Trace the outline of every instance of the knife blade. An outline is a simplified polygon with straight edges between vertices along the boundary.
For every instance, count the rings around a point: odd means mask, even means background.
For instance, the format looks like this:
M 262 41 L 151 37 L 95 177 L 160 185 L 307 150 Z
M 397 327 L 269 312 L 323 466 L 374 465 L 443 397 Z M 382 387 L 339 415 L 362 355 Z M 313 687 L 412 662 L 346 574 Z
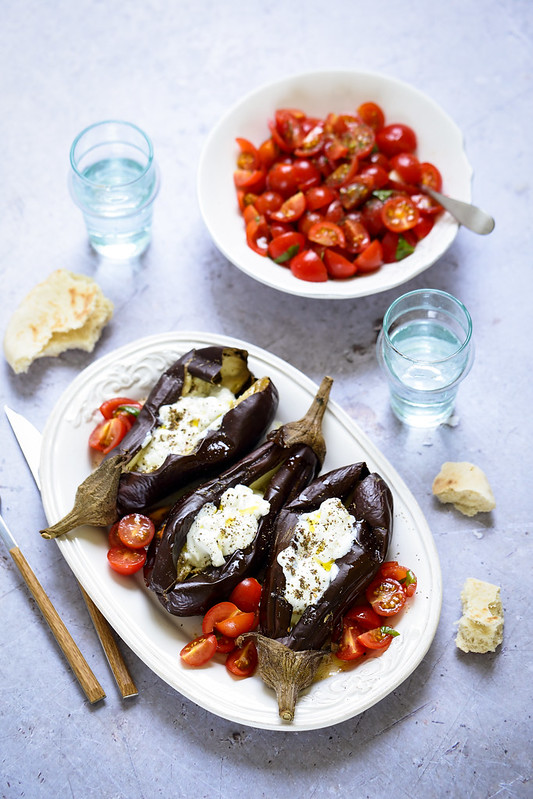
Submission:
M 82 586 L 78 583 L 82 594 L 108 662 L 123 698 L 130 698 L 138 695 L 138 691 L 116 642 L 108 622 Z M 41 491 L 39 468 L 42 439 L 42 435 L 32 423 L 21 414 L 4 405 L 4 411 L 17 441 L 29 467 L 39 491 Z

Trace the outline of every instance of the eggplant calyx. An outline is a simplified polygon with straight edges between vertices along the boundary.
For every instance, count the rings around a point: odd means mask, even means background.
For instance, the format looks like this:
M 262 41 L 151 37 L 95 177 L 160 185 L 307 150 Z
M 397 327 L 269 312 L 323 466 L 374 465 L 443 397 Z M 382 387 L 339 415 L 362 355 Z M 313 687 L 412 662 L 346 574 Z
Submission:
M 325 376 L 311 405 L 302 419 L 285 424 L 269 435 L 269 439 L 284 447 L 288 448 L 297 444 L 306 444 L 314 451 L 322 465 L 326 454 L 326 445 L 322 430 L 322 421 L 326 409 L 333 380 L 330 376 Z
M 290 722 L 294 719 L 295 707 L 300 692 L 309 686 L 313 682 L 320 664 L 324 658 L 329 656 L 326 650 L 316 650 L 294 651 L 280 642 L 257 633 L 245 633 L 237 639 L 237 645 L 242 646 L 245 640 L 253 639 L 257 647 L 259 673 L 265 683 L 276 692 L 279 714 L 284 721 Z
M 116 505 L 119 481 L 123 466 L 128 459 L 127 455 L 119 453 L 106 460 L 79 485 L 75 497 L 74 506 L 69 513 L 53 525 L 40 531 L 43 538 L 50 539 L 58 537 L 83 524 L 99 526 L 106 526 L 115 522 L 118 517 Z

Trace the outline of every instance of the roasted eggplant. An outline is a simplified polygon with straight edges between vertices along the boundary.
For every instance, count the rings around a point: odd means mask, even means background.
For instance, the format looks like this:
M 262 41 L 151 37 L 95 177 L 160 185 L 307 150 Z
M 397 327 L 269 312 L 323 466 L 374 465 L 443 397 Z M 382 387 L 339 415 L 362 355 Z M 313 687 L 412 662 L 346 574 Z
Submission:
M 278 403 L 277 389 L 267 376 L 256 380 L 247 364 L 247 352 L 236 348 L 213 346 L 187 352 L 163 373 L 146 400 L 135 424 L 123 440 L 119 451 L 105 460 L 78 488 L 73 510 L 57 523 L 40 532 L 46 538 L 54 538 L 82 524 L 110 525 L 120 516 L 130 512 L 146 510 L 164 497 L 185 487 L 200 478 L 208 478 L 244 455 L 259 441 L 272 422 Z M 185 451 L 170 454 L 159 445 L 158 457 L 161 463 L 150 464 L 141 470 L 138 465 L 158 433 L 164 428 L 183 426 L 184 413 L 173 405 L 180 400 L 198 396 L 209 396 L 210 392 L 224 396 L 223 411 L 217 405 L 218 420 L 207 423 L 202 435 L 194 441 L 186 440 Z M 168 414 L 166 427 L 159 421 L 163 409 Z M 192 419 L 193 428 L 198 420 Z
M 266 683 L 276 691 L 280 715 L 286 720 L 292 720 L 298 693 L 312 682 L 319 664 L 328 651 L 324 649 L 340 619 L 374 577 L 386 556 L 393 527 L 393 502 L 390 490 L 380 475 L 370 473 L 366 464 L 362 462 L 331 471 L 317 478 L 282 509 L 277 519 L 274 542 L 271 549 L 264 584 L 260 610 L 260 633 L 250 633 L 242 638 L 254 637 L 258 648 L 260 673 Z M 306 572 L 305 557 L 314 569 L 314 573 Z M 335 547 L 340 548 L 340 554 L 335 558 Z
M 248 574 L 256 574 L 268 556 L 275 521 L 282 507 L 300 494 L 320 470 L 325 454 L 325 442 L 320 428 L 332 381 L 325 377 L 310 408 L 301 421 L 286 424 L 271 432 L 264 443 L 219 476 L 193 490 L 176 503 L 165 522 L 160 538 L 154 539 L 153 548 L 157 552 L 148 560 L 149 566 L 145 576 L 148 587 L 156 593 L 161 603 L 170 613 L 181 616 L 200 614 L 229 594 L 236 584 Z M 221 512 L 229 494 L 237 489 L 251 495 L 251 490 L 261 493 L 261 500 L 253 499 L 254 507 L 260 501 L 264 502 L 263 514 L 252 527 L 247 539 L 223 555 L 218 552 L 204 560 L 198 560 L 194 536 L 198 519 L 209 515 L 206 524 L 210 524 L 215 512 Z M 221 537 L 237 539 L 247 522 L 235 522 L 233 517 L 227 525 L 222 521 Z M 231 516 L 243 519 L 232 505 Z M 204 553 L 207 546 L 205 537 L 201 543 Z

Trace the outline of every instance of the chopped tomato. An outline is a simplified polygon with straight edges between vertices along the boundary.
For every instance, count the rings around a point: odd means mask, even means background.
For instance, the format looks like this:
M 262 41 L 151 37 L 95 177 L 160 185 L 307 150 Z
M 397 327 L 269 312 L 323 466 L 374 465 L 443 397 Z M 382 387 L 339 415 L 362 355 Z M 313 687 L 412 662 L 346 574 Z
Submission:
M 217 650 L 217 640 L 215 634 L 202 635 L 191 641 L 181 650 L 180 655 L 183 662 L 189 666 L 196 667 L 204 665 L 212 658 Z
M 268 246 L 268 254 L 277 264 L 283 264 L 288 266 L 288 262 L 296 255 L 305 248 L 305 236 L 299 232 L 291 231 L 280 235 L 272 239 Z
M 115 416 L 110 419 L 105 419 L 96 426 L 89 438 L 89 446 L 93 449 L 100 451 L 104 454 L 107 454 L 119 444 L 130 429 L 131 425 L 124 415 Z
M 363 224 L 356 219 L 346 218 L 341 225 L 344 232 L 346 247 L 349 253 L 356 254 L 362 252 L 368 247 L 371 241 L 369 233 Z
M 374 650 L 385 650 L 390 646 L 393 637 L 399 635 L 399 633 L 391 628 L 386 626 L 382 626 L 377 628 L 363 632 L 358 638 L 360 644 L 367 649 Z
M 291 270 L 294 275 L 301 279 L 313 282 L 320 282 L 327 281 L 328 277 L 326 268 L 320 257 L 312 249 L 307 249 L 297 254 L 291 261 L 290 266 Z
M 399 233 L 412 228 L 417 224 L 420 218 L 419 212 L 416 206 L 409 197 L 401 195 L 391 197 L 385 201 L 382 211 L 382 219 L 384 224 L 389 230 Z
M 230 594 L 229 601 L 234 603 L 241 611 L 248 612 L 254 612 L 258 609 L 261 598 L 262 590 L 261 584 L 253 577 L 248 577 L 240 581 Z
M 400 238 L 398 233 L 387 230 L 381 239 L 383 258 L 384 263 L 392 263 L 397 261 L 398 243 Z
M 271 219 L 281 222 L 293 222 L 299 219 L 306 209 L 305 195 L 300 191 L 287 199 L 278 210 L 270 213 Z
M 441 205 L 435 200 L 427 194 L 420 193 L 418 194 L 411 195 L 411 200 L 415 205 L 422 215 L 434 216 L 443 210 Z
M 368 630 L 380 626 L 381 621 L 377 613 L 368 605 L 357 604 L 350 608 L 344 616 L 344 620 L 346 620 L 357 623 L 363 630 Z
M 341 203 L 344 209 L 349 210 L 360 207 L 369 197 L 373 187 L 373 178 L 369 175 L 356 175 L 353 179 L 340 187 L 339 192 Z
M 242 612 L 238 609 L 237 612 L 219 621 L 215 622 L 215 627 L 221 634 L 230 638 L 236 638 L 240 635 L 253 630 L 257 625 L 258 620 L 255 612 Z
M 356 267 L 354 263 L 344 256 L 334 250 L 326 249 L 324 255 L 324 261 L 329 276 L 334 279 L 345 279 L 353 276 L 356 271 Z
M 234 638 L 227 637 L 220 634 L 216 634 L 217 642 L 217 652 L 224 654 L 231 652 L 236 646 Z
M 412 231 L 416 236 L 417 240 L 419 241 L 426 237 L 432 229 L 434 225 L 434 218 L 431 216 L 427 216 L 421 215 L 419 222 L 415 226 Z
M 116 397 L 103 402 L 99 409 L 105 419 L 110 419 L 118 415 L 124 414 L 136 417 L 142 407 L 141 403 L 135 400 L 124 397 Z
M 420 163 L 417 157 L 411 153 L 404 152 L 394 155 L 391 159 L 391 165 L 406 183 L 417 184 L 421 181 L 422 172 Z
M 240 153 L 237 159 L 237 166 L 239 169 L 250 170 L 254 170 L 261 169 L 261 161 L 258 150 L 248 139 L 242 138 L 237 138 L 236 141 L 240 149 Z
M 430 163 L 425 162 L 420 164 L 420 178 L 419 182 L 424 186 L 426 186 L 440 192 L 442 188 L 442 177 L 437 167 Z
M 354 156 L 351 160 L 345 162 L 339 166 L 326 178 L 325 183 L 327 187 L 334 188 L 338 188 L 347 184 L 355 175 L 357 171 L 359 163 L 357 156 Z
M 355 259 L 354 264 L 357 271 L 364 274 L 372 272 L 378 269 L 384 262 L 383 247 L 379 239 L 374 239 Z
M 249 640 L 243 646 L 232 651 L 227 657 L 225 665 L 229 672 L 235 676 L 245 678 L 253 675 L 256 669 L 258 661 L 257 649 L 253 640 Z
M 362 123 L 357 123 L 353 124 L 348 122 L 346 132 L 342 135 L 341 140 L 347 147 L 349 155 L 363 158 L 370 154 L 374 146 L 375 140 L 375 135 L 373 130 L 369 125 Z
M 215 627 L 216 623 L 238 613 L 240 609 L 232 602 L 224 601 L 219 603 L 218 603 L 209 609 L 204 616 L 202 624 L 202 632 L 205 634 L 213 632 Z
M 374 102 L 371 101 L 361 104 L 357 110 L 359 115 L 363 121 L 375 131 L 384 126 L 385 120 L 385 116 L 380 106 Z
M 336 657 L 344 661 L 352 661 L 364 655 L 366 651 L 365 647 L 359 640 L 361 632 L 358 624 L 349 620 L 344 622 L 343 629 L 338 649 L 335 653 Z
M 268 240 L 267 242 L 268 229 L 265 218 L 261 216 L 259 217 L 254 217 L 246 226 L 246 237 L 248 246 L 260 255 L 266 256 L 268 251 Z
M 300 156 L 310 156 L 318 154 L 322 149 L 324 145 L 324 124 L 320 122 L 313 126 L 305 135 L 298 148 L 295 149 L 295 155 Z
M 122 542 L 118 536 L 118 526 L 119 522 L 117 520 L 111 527 L 108 534 L 108 540 L 110 548 L 123 546 Z
M 388 158 L 402 152 L 415 152 L 417 145 L 416 135 L 412 128 L 403 124 L 396 123 L 382 127 L 376 134 L 376 141 L 379 148 Z
M 312 211 L 329 205 L 337 198 L 337 194 L 335 190 L 327 186 L 316 186 L 307 190 L 305 194 L 307 208 Z
M 266 216 L 271 212 L 278 210 L 283 205 L 283 197 L 277 192 L 268 190 L 257 196 L 254 204 L 258 214 Z
M 333 247 L 335 246 L 344 247 L 346 243 L 344 232 L 339 226 L 326 220 L 323 220 L 312 225 L 307 234 L 308 239 L 313 242 L 328 247 Z
M 401 565 L 396 561 L 386 561 L 380 568 L 379 574 L 385 578 L 391 578 L 399 582 L 402 586 L 407 597 L 413 596 L 416 591 L 417 583 L 417 579 L 413 571 Z
M 255 169 L 237 169 L 234 173 L 234 178 L 235 186 L 239 189 L 245 189 L 249 191 L 254 191 L 258 192 L 263 190 L 265 183 L 265 174 L 263 170 Z
M 111 547 L 107 554 L 109 564 L 113 570 L 123 575 L 130 575 L 142 569 L 146 561 L 146 550 L 133 550 L 125 546 Z
M 148 517 L 139 513 L 132 513 L 125 516 L 119 521 L 117 529 L 117 534 L 122 544 L 131 549 L 141 549 L 149 545 L 155 533 L 155 527 L 153 521 Z
M 376 613 L 380 616 L 391 616 L 396 614 L 404 607 L 406 596 L 401 584 L 397 580 L 390 578 L 385 578 L 378 576 L 370 584 L 367 588 L 365 594 L 368 601 Z

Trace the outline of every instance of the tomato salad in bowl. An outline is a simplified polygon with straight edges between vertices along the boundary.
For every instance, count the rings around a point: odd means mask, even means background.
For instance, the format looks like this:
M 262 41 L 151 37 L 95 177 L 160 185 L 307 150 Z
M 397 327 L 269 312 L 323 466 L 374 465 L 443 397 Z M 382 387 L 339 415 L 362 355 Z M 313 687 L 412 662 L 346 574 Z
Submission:
M 198 172 L 198 192 L 202 216 L 217 247 L 237 268 L 260 282 L 285 292 L 309 297 L 338 299 L 365 296 L 403 284 L 430 266 L 447 251 L 457 234 L 458 224 L 448 213 L 443 211 L 419 188 L 425 184 L 467 202 L 470 198 L 471 169 L 464 152 L 462 134 L 448 115 L 423 93 L 395 79 L 373 73 L 334 71 L 301 74 L 261 87 L 236 104 L 216 125 L 205 144 Z

